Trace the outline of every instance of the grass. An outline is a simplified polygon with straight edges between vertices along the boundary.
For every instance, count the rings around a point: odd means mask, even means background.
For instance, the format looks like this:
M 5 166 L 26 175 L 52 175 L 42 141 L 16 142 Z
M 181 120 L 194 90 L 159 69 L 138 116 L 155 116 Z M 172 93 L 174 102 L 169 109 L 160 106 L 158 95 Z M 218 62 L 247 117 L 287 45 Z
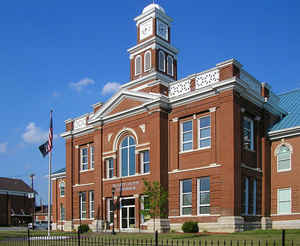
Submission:
M 202 246 L 208 246 L 217 245 L 218 240 L 220 246 L 223 246 L 225 241 L 227 246 L 231 246 L 230 242 L 232 241 L 232 246 L 236 246 L 238 240 L 240 246 L 257 246 L 260 239 L 262 246 L 266 245 L 267 240 L 269 246 L 277 245 L 281 245 L 281 230 L 256 230 L 254 231 L 249 231 L 237 233 L 218 234 L 208 233 L 187 234 L 185 233 L 173 233 L 159 234 L 159 241 L 166 245 L 168 239 L 168 245 L 171 246 L 172 240 L 175 240 L 172 245 L 177 246 L 177 241 L 179 241 L 178 246 L 198 246 L 200 242 Z M 80 245 L 82 246 L 94 244 L 95 245 L 102 245 L 95 242 L 101 242 L 102 238 L 105 240 L 115 240 L 114 245 L 122 245 L 122 246 L 129 245 L 128 241 L 124 242 L 124 241 L 130 239 L 132 245 L 132 240 L 136 241 L 147 240 L 149 246 L 150 240 L 154 240 L 154 233 L 117 233 L 115 236 L 107 233 L 88 233 L 82 235 L 83 238 Z M 291 245 L 291 241 L 293 240 L 295 246 L 300 244 L 300 229 L 298 230 L 286 230 L 286 245 Z M 28 233 L 24 231 L 0 231 L 0 240 L 11 238 L 24 238 Z M 41 243 L 41 245 L 50 246 L 63 245 L 61 241 L 48 241 Z M 21 241 L 16 244 L 12 244 L 0 242 L 0 245 L 17 245 L 19 246 L 28 245 Z M 47 235 L 47 232 L 38 231 L 31 234 L 35 236 L 43 236 Z M 51 235 L 70 235 L 70 233 L 53 232 Z M 66 243 L 66 245 L 77 245 L 76 238 L 71 242 Z M 30 245 L 40 245 L 37 240 Z M 122 244 L 121 244 L 120 240 L 124 240 Z M 247 244 L 243 244 L 245 240 Z M 119 242 L 115 243 L 117 239 Z M 205 243 L 207 240 L 207 245 Z

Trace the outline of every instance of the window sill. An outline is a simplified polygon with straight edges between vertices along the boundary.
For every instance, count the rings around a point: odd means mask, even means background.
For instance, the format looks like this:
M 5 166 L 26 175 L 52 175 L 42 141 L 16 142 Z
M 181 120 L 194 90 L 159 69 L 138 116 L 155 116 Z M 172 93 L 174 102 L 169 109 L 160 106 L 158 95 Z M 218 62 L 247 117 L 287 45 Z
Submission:
M 194 152 L 205 150 L 208 150 L 212 148 L 210 147 L 203 147 L 205 148 L 200 148 L 184 151 L 180 151 L 179 154 L 184 154 Z
M 281 173 L 288 172 L 292 171 L 291 167 L 290 169 L 280 170 L 277 169 L 277 173 Z
M 94 171 L 94 169 L 88 169 L 86 170 L 80 170 L 80 173 L 91 172 L 89 171 Z
M 119 177 L 107 178 L 101 180 L 105 181 L 109 181 L 128 179 L 136 177 L 145 176 L 152 174 L 149 172 L 150 173 L 137 174 L 130 176 L 123 177 Z

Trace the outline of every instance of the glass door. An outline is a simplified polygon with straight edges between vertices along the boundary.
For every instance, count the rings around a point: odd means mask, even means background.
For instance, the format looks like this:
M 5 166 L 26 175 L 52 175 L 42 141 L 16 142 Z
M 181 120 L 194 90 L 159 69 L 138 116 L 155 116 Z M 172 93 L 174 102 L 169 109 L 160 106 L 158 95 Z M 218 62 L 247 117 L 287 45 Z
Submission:
M 122 229 L 126 229 L 135 228 L 135 199 L 133 198 L 123 198 L 121 201 L 121 227 Z

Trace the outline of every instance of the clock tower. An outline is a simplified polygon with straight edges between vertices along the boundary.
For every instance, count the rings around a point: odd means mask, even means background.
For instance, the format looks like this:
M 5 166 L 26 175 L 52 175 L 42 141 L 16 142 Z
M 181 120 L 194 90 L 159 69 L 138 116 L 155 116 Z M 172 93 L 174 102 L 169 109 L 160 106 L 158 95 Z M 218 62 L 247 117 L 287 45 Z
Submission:
M 135 18 L 137 29 L 137 45 L 136 45 L 128 50 L 130 57 L 130 65 L 131 69 L 130 74 L 131 81 L 147 81 L 149 80 L 162 81 L 165 85 L 170 82 L 177 80 L 177 58 L 178 50 L 171 45 L 171 36 L 170 34 L 172 18 L 166 15 L 165 10 L 159 5 L 154 3 L 145 7 L 140 15 Z

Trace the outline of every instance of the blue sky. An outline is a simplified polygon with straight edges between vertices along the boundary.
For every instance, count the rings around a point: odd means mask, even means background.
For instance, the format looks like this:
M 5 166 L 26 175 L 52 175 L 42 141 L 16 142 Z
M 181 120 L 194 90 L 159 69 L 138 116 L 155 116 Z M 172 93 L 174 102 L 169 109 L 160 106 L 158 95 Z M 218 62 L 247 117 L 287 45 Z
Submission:
M 102 1 L 20 1 L 2 1 L 0 9 L 0 103 L 1 107 L 0 136 L 0 176 L 20 178 L 29 183 L 29 174 L 33 172 L 37 176 L 35 182 L 38 191 L 43 199 L 47 199 L 47 179 L 48 165 L 47 158 L 43 159 L 37 148 L 43 142 L 48 132 L 50 108 L 54 109 L 54 133 L 58 135 L 64 131 L 64 120 L 81 115 L 92 110 L 91 105 L 101 101 L 106 101 L 113 93 L 118 84 L 129 82 L 129 57 L 126 50 L 136 44 L 136 27 L 133 18 L 140 14 L 143 8 L 152 1 L 148 0 Z M 243 64 L 245 69 L 259 80 L 269 82 L 276 93 L 281 93 L 300 87 L 299 69 L 300 45 L 300 1 L 257 1 L 180 1 L 160 0 L 159 3 L 174 20 L 171 33 L 172 44 L 179 49 L 178 66 L 179 78 L 213 67 L 217 63 L 230 58 L 236 58 Z M 65 155 L 64 140 L 58 136 L 54 141 L 53 162 L 54 170 L 65 166 Z

